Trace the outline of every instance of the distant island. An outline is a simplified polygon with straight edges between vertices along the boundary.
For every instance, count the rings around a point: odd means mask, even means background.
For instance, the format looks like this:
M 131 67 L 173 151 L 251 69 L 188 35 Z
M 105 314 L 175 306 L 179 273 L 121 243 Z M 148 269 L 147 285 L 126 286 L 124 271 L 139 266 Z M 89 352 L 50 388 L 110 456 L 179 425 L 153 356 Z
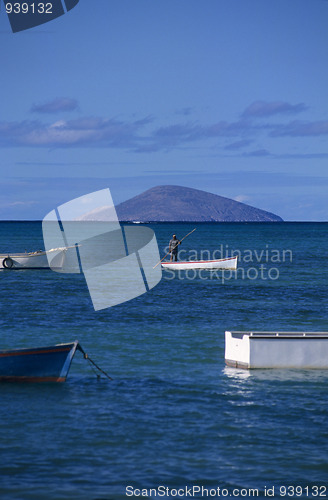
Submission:
M 154 187 L 116 206 L 117 215 L 120 221 L 125 222 L 227 222 L 277 222 L 284 220 L 280 217 L 274 214 L 248 205 L 231 199 L 196 189 L 186 187 L 170 185 Z M 82 216 L 81 220 L 106 220 L 109 213 L 108 208 L 103 207 Z

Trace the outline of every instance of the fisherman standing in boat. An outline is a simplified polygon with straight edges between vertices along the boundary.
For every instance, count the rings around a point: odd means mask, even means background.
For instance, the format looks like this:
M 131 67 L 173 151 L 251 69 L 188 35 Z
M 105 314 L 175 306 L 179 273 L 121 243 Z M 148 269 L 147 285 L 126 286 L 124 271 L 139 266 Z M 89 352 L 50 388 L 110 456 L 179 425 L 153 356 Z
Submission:
M 182 242 L 178 240 L 175 234 L 173 234 L 173 236 L 169 243 L 169 251 L 171 254 L 170 261 L 177 261 L 178 253 L 178 245 Z

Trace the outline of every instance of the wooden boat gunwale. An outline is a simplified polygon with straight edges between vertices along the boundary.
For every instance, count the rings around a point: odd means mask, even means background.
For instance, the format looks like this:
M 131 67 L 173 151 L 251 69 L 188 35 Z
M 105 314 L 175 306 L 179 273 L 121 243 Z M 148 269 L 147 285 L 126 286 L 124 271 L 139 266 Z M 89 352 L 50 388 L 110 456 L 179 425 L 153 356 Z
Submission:
M 75 342 L 63 343 L 50 346 L 31 348 L 20 348 L 0 350 L 0 382 L 65 382 L 75 353 L 77 349 L 82 352 L 78 339 Z M 15 373 L 4 373 L 4 369 L 1 365 L 1 360 L 5 358 L 16 358 L 18 363 L 20 357 L 24 358 L 26 356 L 39 356 L 60 353 L 64 353 L 67 352 L 66 358 L 64 359 L 61 367 L 56 375 L 50 374 L 39 375 L 33 374 L 23 375 Z M 17 366 L 8 371 L 17 372 Z M 31 370 L 30 366 L 27 371 Z M 51 367 L 48 368 L 51 372 Z M 18 372 L 20 371 L 18 366 Z

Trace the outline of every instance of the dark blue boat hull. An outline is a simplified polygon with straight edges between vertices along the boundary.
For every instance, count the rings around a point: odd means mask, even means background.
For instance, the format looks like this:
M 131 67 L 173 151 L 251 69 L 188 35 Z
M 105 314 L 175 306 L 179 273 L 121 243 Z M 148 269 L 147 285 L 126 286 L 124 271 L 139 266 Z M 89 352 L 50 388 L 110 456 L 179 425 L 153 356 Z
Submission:
M 65 382 L 75 352 L 79 345 L 78 341 L 75 342 L 39 348 L 7 350 L 0 351 L 0 381 L 29 382 Z

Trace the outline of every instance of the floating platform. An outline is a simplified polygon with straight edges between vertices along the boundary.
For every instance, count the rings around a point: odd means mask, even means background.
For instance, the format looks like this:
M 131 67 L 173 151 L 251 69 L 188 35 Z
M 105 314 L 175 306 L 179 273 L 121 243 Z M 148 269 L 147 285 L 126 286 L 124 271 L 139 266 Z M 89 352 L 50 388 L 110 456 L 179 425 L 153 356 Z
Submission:
M 281 368 L 294 369 L 328 369 L 328 332 L 285 332 L 251 331 L 225 331 L 225 361 L 227 365 L 238 368 L 253 369 Z

